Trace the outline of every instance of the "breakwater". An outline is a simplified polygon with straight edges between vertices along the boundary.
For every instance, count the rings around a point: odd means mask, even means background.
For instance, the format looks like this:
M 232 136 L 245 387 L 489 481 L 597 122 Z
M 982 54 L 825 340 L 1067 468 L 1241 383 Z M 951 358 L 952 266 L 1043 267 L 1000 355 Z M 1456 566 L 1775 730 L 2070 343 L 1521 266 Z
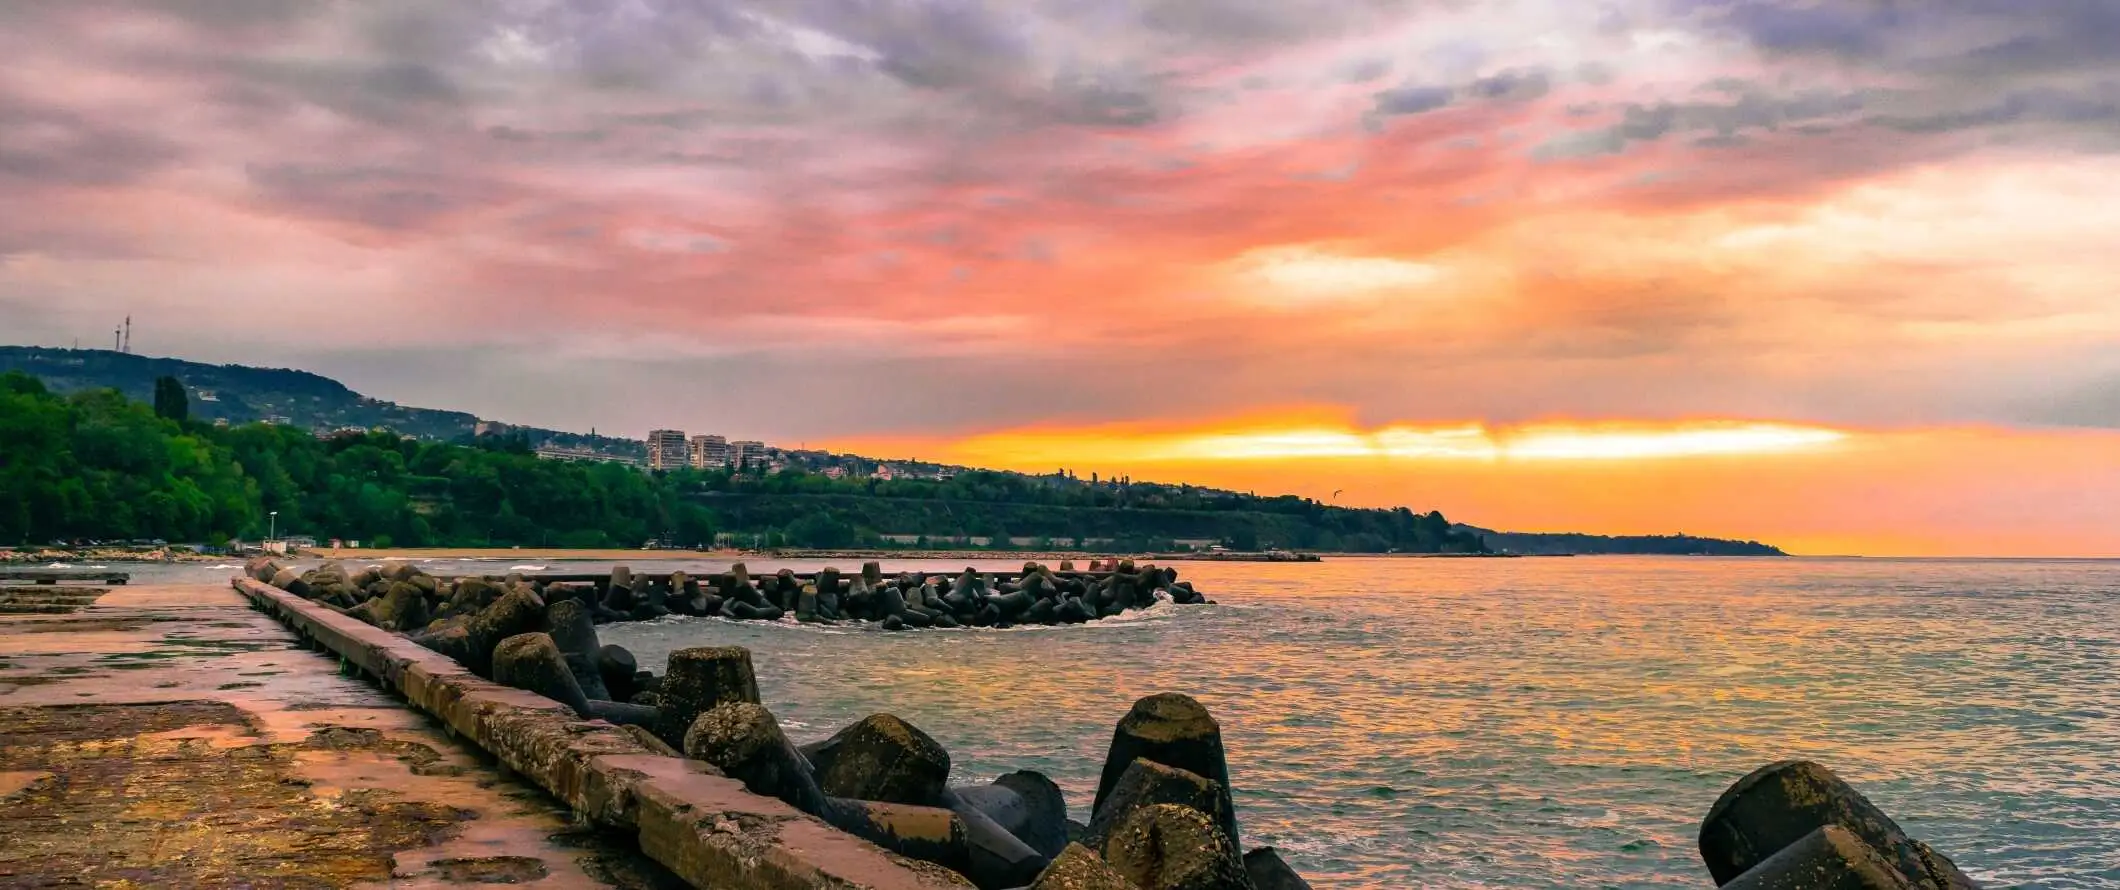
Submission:
M 251 563 L 253 576 L 270 564 L 272 576 L 259 579 L 339 609 L 364 621 L 397 630 L 416 630 L 434 621 L 486 608 L 511 585 L 524 584 L 544 600 L 578 600 L 594 623 L 653 619 L 672 615 L 770 621 L 789 616 L 804 622 L 873 621 L 888 630 L 1084 623 L 1151 606 L 1160 599 L 1183 605 L 1211 603 L 1172 569 L 1120 560 L 1094 571 L 1077 571 L 1066 561 L 1055 570 L 1032 562 L 1015 571 L 981 572 L 969 567 L 954 575 L 903 573 L 886 576 L 877 562 L 867 562 L 857 574 L 826 568 L 810 574 L 785 570 L 754 578 L 740 562 L 721 574 L 694 577 L 681 571 L 638 575 L 623 565 L 601 573 L 469 576 L 437 579 L 408 563 L 350 569 L 336 562 L 299 574 L 262 559 Z
M 1622 827 L 1642 831 L 1650 836 L 1670 839 L 1649 848 L 1649 854 L 1669 863 L 1654 880 L 1629 879 L 1616 881 L 1630 886 L 1708 886 L 1708 877 L 1701 871 L 1701 858 L 1689 849 L 1700 826 L 1700 815 L 1722 785 L 1751 766 L 1770 758 L 1775 751 L 1822 752 L 1836 765 L 1854 764 L 1852 776 L 1860 774 L 1868 792 L 1879 795 L 1879 801 L 1891 800 L 1897 817 L 1906 818 L 1895 809 L 1906 806 L 1915 820 L 1907 824 L 1923 826 L 1924 832 L 1939 832 L 1930 838 L 1936 840 L 1949 840 L 1954 853 L 1983 852 L 1974 859 L 1991 876 L 1996 874 L 1994 864 L 2008 853 L 2001 845 L 2024 829 L 2015 823 L 2003 824 L 1999 815 L 1979 807 L 1976 800 L 1958 804 L 1959 815 L 1985 820 L 1999 820 L 1990 828 L 1974 831 L 1957 822 L 1938 820 L 1937 807 L 1920 792 L 1911 793 L 1904 775 L 1883 771 L 1864 757 L 1861 750 L 1822 746 L 1819 742 L 1793 743 L 1777 740 L 1773 744 L 1758 746 L 1752 752 L 1706 758 L 1696 749 L 1689 759 L 1698 764 L 1686 773 L 1698 776 L 1702 782 L 1715 782 L 1713 788 L 1697 783 L 1671 786 L 1657 795 L 1657 813 L 1666 810 L 1685 818 L 1682 826 L 1674 819 L 1671 831 L 1659 827 L 1641 828 L 1642 824 L 1661 825 L 1654 814 L 1643 816 L 1640 807 L 1630 808 L 1633 798 L 1622 790 L 1587 786 L 1581 782 L 1586 770 L 1562 765 L 1538 765 L 1511 777 L 1506 773 L 1486 772 L 1482 778 L 1500 775 L 1500 788 L 1489 785 L 1479 787 L 1467 786 L 1460 792 L 1440 798 L 1449 802 L 1449 810 L 1439 812 L 1431 807 L 1414 807 L 1408 810 L 1400 805 L 1410 798 L 1436 800 L 1437 794 L 1451 788 L 1446 771 L 1455 757 L 1473 756 L 1463 733 L 1462 728 L 1478 728 L 1479 724 L 1467 722 L 1460 717 L 1460 709 L 1466 706 L 1503 708 L 1508 714 L 1528 701 L 1537 701 L 1543 690 L 1559 678 L 1579 678 L 1586 667 L 1594 671 L 1613 672 L 1609 662 L 1574 658 L 1568 660 L 1566 672 L 1557 674 L 1523 673 L 1519 650 L 1507 650 L 1518 674 L 1511 692 L 1463 687 L 1478 680 L 1477 674 L 1450 673 L 1455 665 L 1495 667 L 1482 661 L 1484 656 L 1478 651 L 1460 651 L 1466 640 L 1449 621 L 1449 615 L 1478 607 L 1483 597 L 1466 600 L 1453 599 L 1442 602 L 1450 608 L 1431 615 L 1420 623 L 1422 629 L 1399 628 L 1407 633 L 1402 637 L 1396 634 L 1386 638 L 1394 641 L 1403 640 L 1402 646 L 1439 646 L 1449 651 L 1445 660 L 1418 660 L 1408 657 L 1400 650 L 1381 652 L 1373 648 L 1361 650 L 1361 659 L 1335 669 L 1325 662 L 1307 656 L 1300 662 L 1281 662 L 1253 657 L 1251 661 L 1245 661 L 1244 652 L 1257 649 L 1265 643 L 1242 632 L 1245 627 L 1261 621 L 1259 613 L 1241 607 L 1168 613 L 1164 619 L 1141 622 L 1124 622 L 1091 632 L 1068 630 L 1031 631 L 1026 633 L 964 635 L 935 652 L 938 657 L 945 656 L 953 661 L 980 657 L 975 653 L 996 647 L 1009 651 L 1009 658 L 1032 658 L 1046 665 L 1058 663 L 1087 664 L 1091 658 L 1113 658 L 1119 664 L 1113 670 L 1135 677 L 1137 671 L 1167 659 L 1170 645 L 1185 644 L 1191 659 L 1223 666 L 1221 670 L 1202 673 L 1192 679 L 1191 686 L 1203 691 L 1202 699 L 1213 704 L 1216 715 L 1227 726 L 1236 726 L 1232 752 L 1247 763 L 1239 774 L 1240 785 L 1272 789 L 1271 796 L 1254 793 L 1247 797 L 1240 792 L 1239 801 L 1252 816 L 1244 826 L 1247 839 L 1263 834 L 1263 840 L 1309 852 L 1302 857 L 1311 863 L 1302 868 L 1308 872 L 1325 862 L 1323 870 L 1339 872 L 1335 880 L 1320 882 L 1319 886 L 1363 887 L 1448 886 L 1474 886 L 1474 880 L 1466 876 L 1492 872 L 1482 872 L 1499 856 L 1510 858 L 1509 873 L 1518 876 L 1500 885 L 1534 887 L 1579 885 L 1588 882 L 1567 880 L 1570 875 L 1597 874 L 1622 875 L 1630 864 L 1642 862 L 1645 854 L 1636 846 L 1620 848 L 1616 842 L 1604 845 L 1601 852 L 1593 853 L 1583 847 L 1588 856 L 1544 856 L 1539 853 L 1549 848 L 1534 835 L 1516 827 L 1523 820 L 1521 815 L 1498 822 L 1476 826 L 1460 824 L 1464 814 L 1474 812 L 1466 807 L 1475 807 L 1483 800 L 1492 800 L 1498 812 L 1505 812 L 1510 803 L 1526 799 L 1524 794 L 1539 794 L 1544 789 L 1541 806 L 1544 812 L 1560 811 L 1563 819 L 1574 807 L 1621 814 Z M 1008 772 L 1010 762 L 1030 764 L 1057 777 L 1079 806 L 1089 800 L 1099 778 L 1095 754 L 1082 747 L 1064 741 L 1074 733 L 1055 734 L 1049 731 L 1032 730 L 1030 735 L 1021 736 L 1027 744 L 1008 748 L 1013 753 L 997 758 L 986 738 L 1013 738 L 1013 730 L 965 729 L 969 721 L 977 721 L 989 715 L 1011 713 L 1006 709 L 1028 707 L 1028 702 L 1058 702 L 1064 705 L 1074 700 L 1051 684 L 1033 680 L 1011 681 L 1017 687 L 1011 695 L 998 695 L 984 683 L 962 688 L 950 682 L 942 685 L 955 687 L 955 691 L 946 693 L 951 701 L 966 700 L 976 704 L 976 713 L 959 709 L 939 708 L 931 704 L 915 706 L 909 711 L 893 706 L 894 702 L 905 703 L 928 700 L 940 702 L 941 698 L 924 698 L 917 686 L 934 685 L 937 680 L 929 671 L 915 670 L 916 677 L 900 682 L 864 684 L 872 693 L 850 713 L 823 714 L 813 704 L 820 695 L 854 698 L 856 693 L 827 692 L 834 685 L 824 674 L 838 673 L 851 677 L 884 676 L 907 664 L 922 665 L 912 653 L 930 651 L 931 645 L 925 639 L 873 633 L 848 634 L 828 629 L 805 631 L 786 626 L 740 630 L 741 625 L 713 625 L 723 628 L 722 635 L 732 635 L 766 645 L 769 660 L 776 668 L 771 679 L 779 688 L 766 690 L 766 700 L 774 702 L 773 710 L 784 719 L 792 708 L 797 719 L 810 721 L 815 729 L 805 730 L 798 724 L 790 724 L 790 733 L 804 733 L 800 738 L 813 738 L 810 734 L 846 724 L 871 711 L 893 711 L 913 717 L 922 725 L 937 731 L 936 735 L 948 740 L 953 754 L 970 750 L 969 762 L 975 775 L 990 776 Z M 1307 744 L 1297 742 L 1298 737 L 1287 729 L 1273 728 L 1278 719 L 1285 716 L 1304 726 L 1317 726 L 1319 719 L 1345 713 L 1350 718 L 1369 713 L 1391 715 L 1381 720 L 1367 720 L 1346 725 L 1361 736 L 1376 739 L 1374 754 L 1364 754 L 1360 762 L 1387 765 L 1395 772 L 1411 765 L 1439 772 L 1436 780 L 1398 780 L 1397 802 L 1383 795 L 1383 789 L 1352 795 L 1335 794 L 1335 785 L 1347 782 L 1348 774 L 1334 772 L 1330 764 L 1319 764 L 1315 758 L 1344 759 L 1352 752 L 1371 750 L 1352 738 L 1336 741 L 1330 736 L 1316 736 Z M 1274 680 L 1282 684 L 1297 684 L 1298 689 L 1307 688 L 1307 677 L 1320 670 L 1335 678 L 1335 688 L 1346 690 L 1350 676 L 1357 682 L 1368 676 L 1367 672 L 1398 664 L 1407 665 L 1411 673 L 1392 675 L 1399 678 L 1392 688 L 1412 687 L 1419 690 L 1414 699 L 1406 700 L 1409 707 L 1416 700 L 1429 702 L 1434 711 L 1374 710 L 1365 706 L 1348 711 L 1343 703 L 1332 704 L 1324 710 L 1306 705 L 1304 700 L 1276 690 Z M 1410 830 L 1436 833 L 1448 838 L 1450 833 L 1474 828 L 1481 837 L 1492 836 L 1504 839 L 1498 846 L 1455 847 L 1440 844 L 1424 852 L 1401 853 L 1389 860 L 1373 859 L 1367 861 L 1380 863 L 1403 862 L 1408 869 L 1420 869 L 1408 880 L 1364 879 L 1333 863 L 1339 856 L 1360 856 L 1377 849 L 1367 844 L 1348 844 L 1348 838 L 1395 837 L 1387 832 Z M 1679 745 L 1670 741 L 1675 733 L 1684 733 L 1691 727 L 1703 725 L 1699 718 L 1674 713 L 1658 715 L 1632 732 L 1637 744 L 1629 747 L 1631 764 L 1661 762 L 1678 756 Z M 1104 733 L 1110 730 L 1110 716 L 1124 710 L 1126 701 L 1147 691 L 1119 676 L 1112 677 L 1126 696 L 1115 706 L 1109 703 L 1110 695 L 1078 695 L 1080 702 L 1090 706 L 1089 722 L 1102 723 Z M 1560 626 L 1577 626 L 1577 634 L 1537 638 L 1593 645 L 1600 639 L 1609 640 L 1610 631 L 1593 628 L 1586 633 L 1580 626 L 1584 619 L 1573 609 L 1549 608 L 1533 611 L 1538 616 L 1565 614 L 1571 617 Z M 1279 812 L 1275 801 L 1295 794 L 1297 801 L 1314 800 L 1321 803 L 1345 801 L 1343 810 L 1337 802 L 1332 813 L 1316 807 L 1298 821 L 1272 817 Z M 628 629 L 627 644 L 638 648 L 636 640 L 643 639 L 635 631 L 682 637 L 686 628 L 694 635 L 708 626 L 687 623 L 660 622 Z M 1236 578 L 1206 573 L 1202 575 L 1213 580 L 1218 591 L 1224 587 L 1245 590 L 1244 600 L 1276 601 L 1271 597 L 1280 596 L 1282 602 L 1294 603 L 1290 599 L 1258 585 L 1241 586 Z M 1484 758 L 1517 756 L 1508 739 L 1481 732 L 1477 739 L 1477 756 Z M 1645 772 L 1637 765 L 1632 770 L 1617 770 L 1618 780 L 1635 785 L 1651 785 L 1674 773 L 1652 766 Z M 1574 739 L 1573 756 L 1579 760 L 1600 755 L 1599 740 L 1603 737 L 1585 725 Z M 1874 728 L 1852 725 L 1842 728 L 1834 738 L 1850 738 L 1860 744 L 1875 744 L 1889 749 L 1897 755 L 1905 755 L 1909 750 L 1903 746 L 1893 747 L 1888 743 L 1866 742 Z M 1344 623 L 1306 620 L 1292 625 L 1300 631 L 1343 636 L 1353 630 Z M 794 653 L 780 652 L 774 642 L 781 640 L 814 644 L 824 647 L 808 654 L 809 661 L 789 662 Z M 1679 592 L 1655 590 L 1652 595 L 1627 598 L 1626 603 L 1648 605 L 1683 595 Z M 1328 603 L 1340 603 L 1357 593 L 1336 590 L 1333 600 L 1310 599 L 1306 611 L 1325 608 Z M 1319 637 L 1294 641 L 1308 652 L 1323 651 L 1314 647 L 1338 645 L 1331 638 Z M 1016 677 L 980 660 L 968 662 L 972 669 L 990 675 Z M 1282 671 L 1271 678 L 1259 676 L 1251 666 L 1256 663 L 1284 665 Z M 1728 711 L 1720 713 L 1725 723 L 1717 732 L 1727 732 L 1729 726 L 1749 726 L 1744 720 L 1734 718 Z M 1068 766 L 1068 762 L 1078 762 L 1089 767 L 1088 784 L 1069 778 L 1071 772 L 1079 775 L 1079 767 Z M 2054 859 L 2054 867 L 2065 869 L 2074 861 L 2079 868 L 2088 861 L 2080 857 Z M 1479 639 L 1509 643 L 1511 638 L 1490 628 Z M 876 651 L 892 653 L 882 663 L 866 657 L 869 647 L 884 647 Z M 1374 583 L 1370 572 L 1388 567 L 1380 563 L 1372 563 L 1368 569 L 1357 573 L 1366 583 Z M 816 691 L 808 692 L 788 687 L 787 677 L 804 677 L 805 688 Z M 1138 653 L 1111 651 L 1099 656 L 1095 653 L 1112 648 L 1112 641 L 1121 641 L 1121 647 L 1140 649 Z M 650 646 L 639 651 L 652 654 L 659 664 L 669 649 Z M 1491 573 L 1496 570 L 1482 565 L 1451 571 Z M 1365 789 L 1378 780 L 1363 776 L 1357 780 Z M 1418 795 L 1409 795 L 1406 789 L 1409 785 L 1426 789 Z M 1932 760 L 1916 759 L 1923 766 L 1922 775 L 1933 764 Z M 1645 649 L 1657 657 L 1668 655 L 1648 645 Z M 1072 682 L 1080 684 L 1080 671 L 1064 672 L 1075 678 Z M 1949 722 L 1935 722 L 1933 728 L 1948 730 Z M 1633 570 L 1633 564 L 1617 565 L 1614 570 Z M 1918 758 L 1931 756 L 1919 752 L 1929 749 L 1917 749 L 1914 756 Z M 831 652 L 842 652 L 846 659 L 830 657 Z M 1365 865 L 1365 870 L 1374 875 L 1375 865 Z M 1617 775 L 1608 769 L 1600 774 L 1609 777 Z M 1292 759 L 1293 770 L 1281 768 Z M 1284 625 L 1273 625 L 1274 632 L 1279 633 Z M 1566 570 L 1573 571 L 1595 567 L 1583 566 Z M 1227 645 L 1216 644 L 1215 640 L 1229 640 Z M 1086 822 L 1091 815 L 1077 812 Z M 1664 571 L 1691 570 L 1687 566 Z M 1371 698 L 1358 698 L 1359 702 L 1372 702 Z M 1727 627 L 1728 621 L 1718 623 L 1717 627 Z M 1471 697 L 1455 694 L 1461 689 Z M 1424 603 L 1426 599 L 1414 599 L 1412 603 Z M 1331 584 L 1333 576 L 1327 576 L 1325 583 Z M 1652 750 L 1644 750 L 1640 744 L 1647 744 Z M 2034 881 L 2026 886 L 2043 886 Z M 1081 735 L 1088 736 L 1086 724 Z M 1627 627 L 1647 627 L 1645 623 Z M 1439 721 L 1432 719 L 1439 715 L 1445 719 Z M 1803 643 L 1809 638 L 1801 638 L 1796 642 Z M 1355 695 L 1366 695 L 1356 689 Z M 1318 741 L 1328 742 L 1322 748 Z M 1668 752 L 1658 756 L 1654 751 Z M 1806 660 L 1799 664 L 1815 664 Z M 1310 730 L 1301 730 L 1308 737 Z M 1051 755 L 1041 757 L 1040 751 Z
M 692 878 L 678 863 L 709 854 L 692 852 L 699 838 L 684 834 L 671 850 L 650 845 L 647 826 L 669 817 L 745 830 L 723 799 L 715 816 L 688 815 L 697 805 L 680 801 L 665 815 L 626 810 L 625 800 L 643 794 L 624 774 L 642 772 L 641 755 L 706 764 L 762 801 L 777 802 L 894 855 L 942 867 L 982 890 L 1095 888 L 1198 888 L 1202 890 L 1300 890 L 1309 886 L 1269 846 L 1242 853 L 1219 724 L 1196 700 L 1174 693 L 1143 698 L 1115 727 L 1091 822 L 1073 823 L 1059 787 L 1036 771 L 1015 771 L 983 786 L 950 787 L 950 755 L 933 737 L 892 714 L 873 714 L 819 743 L 796 748 L 761 701 L 749 652 L 739 647 L 691 648 L 671 653 L 663 674 L 639 670 L 629 652 L 599 644 L 589 601 L 565 580 L 547 581 L 548 599 L 528 580 L 459 579 L 449 585 L 451 598 L 501 589 L 486 605 L 420 625 L 407 607 L 442 592 L 444 583 L 407 565 L 352 571 L 329 565 L 300 575 L 264 558 L 250 563 L 238 587 L 284 615 L 319 645 L 400 686 L 409 698 L 452 723 L 579 810 L 618 827 L 642 830 L 644 851 Z M 735 864 L 717 859 L 713 873 L 728 877 L 727 886 L 898 886 L 879 884 L 786 883 L 787 873 L 734 875 Z M 1123 564 L 1100 579 L 1062 578 L 1056 589 L 1129 591 L 1128 575 L 1166 574 Z M 992 596 L 1025 595 L 1053 580 L 1053 574 L 1029 565 Z M 385 592 L 349 608 L 325 601 L 373 573 Z M 535 694 L 531 707 L 493 695 L 472 679 Z M 776 833 L 755 833 L 747 842 L 800 858 Z M 638 582 L 630 573 L 615 572 L 600 604 Z M 384 627 L 400 619 L 422 629 L 403 637 Z M 591 722 L 579 728 L 553 725 L 567 716 Z M 804 585 L 805 598 L 815 600 L 819 583 Z M 963 575 L 952 594 L 973 588 Z

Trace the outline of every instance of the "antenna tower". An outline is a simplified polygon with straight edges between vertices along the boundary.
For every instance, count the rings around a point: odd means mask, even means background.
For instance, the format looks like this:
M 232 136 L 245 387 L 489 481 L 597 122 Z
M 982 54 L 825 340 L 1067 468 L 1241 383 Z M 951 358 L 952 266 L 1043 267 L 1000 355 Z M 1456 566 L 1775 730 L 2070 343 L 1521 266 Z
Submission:
M 130 354 L 130 337 L 132 326 L 132 320 L 129 314 L 125 320 L 124 331 L 121 352 L 126 354 Z

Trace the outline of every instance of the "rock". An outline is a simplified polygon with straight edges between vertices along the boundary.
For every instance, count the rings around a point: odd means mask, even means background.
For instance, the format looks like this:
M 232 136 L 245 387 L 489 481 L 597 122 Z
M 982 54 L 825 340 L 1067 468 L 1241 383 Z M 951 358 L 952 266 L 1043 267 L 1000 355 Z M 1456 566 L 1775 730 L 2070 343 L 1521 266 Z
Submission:
M 881 587 L 883 580 L 880 563 L 875 561 L 868 561 L 863 564 L 860 575 L 866 585 L 872 589 Z
M 658 692 L 647 690 L 637 691 L 628 703 L 660 708 L 662 704 L 662 698 Z
M 479 676 L 491 678 L 493 651 L 500 641 L 515 635 L 535 631 L 542 623 L 542 605 L 533 594 L 519 588 L 505 594 L 488 607 L 460 621 L 415 635 L 412 639 L 430 649 L 453 658 Z
M 1136 890 L 1135 886 L 1090 849 L 1079 844 L 1069 844 L 1027 890 Z
M 801 590 L 795 612 L 797 620 L 805 623 L 819 620 L 819 599 L 816 587 L 806 585 Z
M 967 807 L 978 810 L 1042 856 L 1049 858 L 1058 856 L 1069 842 L 1066 805 L 1062 792 L 1050 778 L 1041 773 L 1030 771 L 1019 771 L 1002 776 L 990 785 L 948 789 L 944 801 L 952 810 Z
M 1723 886 L 1732 890 L 1910 890 L 1913 886 L 1902 874 L 1855 834 L 1838 825 L 1827 824 L 1794 842 Z
M 589 606 L 577 599 L 566 599 L 548 604 L 545 614 L 544 627 L 562 653 L 570 670 L 584 694 L 591 699 L 609 699 L 610 695 L 598 666 L 600 644 L 591 615 Z
M 269 584 L 272 577 L 278 572 L 280 567 L 268 556 L 258 556 L 246 561 L 243 570 L 245 576 L 258 581 Z
M 1103 856 L 1112 869 L 1143 890 L 1250 890 L 1249 880 L 1235 846 L 1207 816 L 1192 808 L 1171 804 L 1155 804 L 1134 811 L 1107 840 Z
M 1135 759 L 1101 804 L 1095 810 L 1082 842 L 1095 849 L 1101 848 L 1112 833 L 1135 811 L 1152 805 L 1171 804 L 1189 807 L 1209 817 L 1218 827 L 1232 822 L 1230 810 L 1232 803 L 1227 789 L 1218 783 L 1192 772 L 1145 759 Z
M 801 755 L 787 740 L 773 715 L 761 704 L 732 701 L 701 715 L 688 730 L 682 750 L 687 757 L 707 762 L 743 784 L 754 793 L 775 797 L 806 813 L 819 814 L 825 811 L 825 798 Z
M 1838 825 L 1852 832 L 1919 890 L 1943 890 L 1955 883 L 1972 884 L 1942 857 L 1924 858 L 1923 851 L 1895 822 L 1826 767 L 1810 761 L 1782 761 L 1768 765 L 1738 780 L 1718 798 L 1703 821 L 1699 839 L 1701 855 L 1717 885 L 1726 884 L 1824 825 Z M 1949 868 L 1948 874 L 1932 874 L 1930 868 Z
M 621 646 L 613 644 L 603 646 L 599 649 L 596 662 L 598 672 L 613 701 L 629 701 L 638 690 L 636 686 L 637 662 L 632 653 Z
M 542 633 L 525 633 L 506 638 L 497 645 L 493 654 L 493 680 L 497 683 L 532 692 L 566 705 L 578 715 L 589 716 L 588 700 L 581 690 L 558 647 L 549 635 Z
M 431 598 L 435 596 L 439 588 L 436 579 L 424 573 L 416 573 L 404 582 L 419 590 L 423 596 Z
M 746 648 L 734 646 L 689 648 L 672 652 L 668 660 L 666 674 L 656 691 L 660 698 L 660 721 L 655 728 L 655 733 L 674 747 L 683 745 L 684 737 L 697 717 L 724 703 L 737 702 L 760 703 L 760 697 L 750 653 Z
M 1243 859 L 1245 869 L 1254 890 L 1312 890 L 1311 886 L 1281 858 L 1277 850 L 1272 847 L 1262 847 L 1246 853 Z
M 831 796 L 931 806 L 943 798 L 951 763 L 947 751 L 927 734 L 891 714 L 878 714 L 869 716 L 804 751 L 815 767 L 821 788 Z
M 887 631 L 902 631 L 908 629 L 905 620 L 899 615 L 890 615 L 883 620 L 882 624 L 882 628 Z
M 383 580 L 399 582 L 409 582 L 412 577 L 420 573 L 418 566 L 410 561 L 395 561 L 387 564 L 380 572 L 380 578 Z
M 1100 810 L 1135 759 L 1144 759 L 1194 773 L 1221 787 L 1225 807 L 1217 817 L 1218 826 L 1232 844 L 1240 843 L 1230 795 L 1226 760 L 1218 723 L 1199 702 L 1183 694 L 1163 693 L 1139 699 L 1118 723 L 1105 760 L 1092 813 Z
M 368 566 L 355 571 L 348 575 L 347 581 L 352 587 L 363 588 L 376 581 L 381 580 L 381 574 L 379 568 L 372 566 Z

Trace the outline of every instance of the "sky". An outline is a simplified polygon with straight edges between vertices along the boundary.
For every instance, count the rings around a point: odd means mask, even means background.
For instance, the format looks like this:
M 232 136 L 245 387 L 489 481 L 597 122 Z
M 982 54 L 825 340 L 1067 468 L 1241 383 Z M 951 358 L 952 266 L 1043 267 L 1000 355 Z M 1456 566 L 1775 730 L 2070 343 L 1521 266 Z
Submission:
M 2106 0 L 960 0 L 136 0 L 0 1 L 0 342 L 97 346 L 130 313 L 138 353 L 314 369 L 377 397 L 527 424 L 638 436 L 665 427 L 897 456 L 1295 492 L 1350 505 L 1409 505 L 1494 528 L 1732 535 L 1826 553 L 2120 556 L 2120 5 Z

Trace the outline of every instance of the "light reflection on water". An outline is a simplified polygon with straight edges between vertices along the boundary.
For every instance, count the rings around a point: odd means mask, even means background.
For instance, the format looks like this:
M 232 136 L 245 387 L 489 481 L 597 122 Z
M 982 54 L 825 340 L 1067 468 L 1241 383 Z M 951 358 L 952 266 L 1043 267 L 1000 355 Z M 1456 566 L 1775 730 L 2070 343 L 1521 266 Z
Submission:
M 1028 767 L 1054 776 L 1084 818 L 1113 723 L 1140 695 L 1181 690 L 1205 702 L 1223 723 L 1245 845 L 1276 844 L 1320 887 L 1709 887 L 1693 845 L 1699 817 L 1729 782 L 1770 760 L 1803 756 L 1825 762 L 1990 887 L 2120 888 L 2120 562 L 2044 561 L 1756 560 L 1689 558 L 1578 558 L 1501 560 L 1333 560 L 1318 564 L 1185 563 L 1180 571 L 1223 606 L 1181 607 L 1083 627 L 905 633 L 684 619 L 600 629 L 656 668 L 673 647 L 736 643 L 753 649 L 766 702 L 799 743 L 886 709 L 916 723 L 950 748 L 960 783 Z

